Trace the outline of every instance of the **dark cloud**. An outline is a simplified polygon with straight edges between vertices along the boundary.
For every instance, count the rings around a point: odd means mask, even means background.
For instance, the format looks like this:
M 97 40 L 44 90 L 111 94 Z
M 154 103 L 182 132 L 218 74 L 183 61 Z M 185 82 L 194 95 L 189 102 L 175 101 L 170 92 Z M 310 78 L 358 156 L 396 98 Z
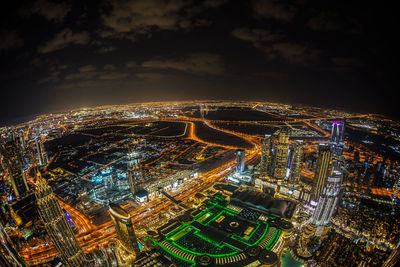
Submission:
M 262 48 L 265 43 L 268 42 L 276 41 L 284 37 L 282 34 L 276 34 L 272 33 L 269 31 L 261 29 L 237 28 L 233 30 L 232 34 L 237 38 L 242 40 L 251 42 L 255 48 Z
M 359 67 L 363 66 L 363 64 L 359 59 L 346 57 L 332 57 L 331 60 L 335 65 L 342 67 Z
M 89 43 L 90 37 L 89 33 L 86 31 L 77 32 L 73 32 L 70 28 L 67 28 L 56 34 L 53 38 L 42 45 L 38 48 L 38 52 L 43 54 L 48 53 L 68 47 L 70 45 L 78 44 L 80 45 L 84 45 Z
M 104 66 L 103 69 L 106 70 L 114 70 L 117 68 L 112 64 L 108 64 Z
M 117 50 L 117 48 L 112 46 L 107 46 L 109 47 L 102 47 L 97 50 L 97 52 L 103 54 L 111 52 Z
M 12 31 L 2 31 L 4 32 L 0 32 L 0 52 L 6 51 L 22 47 L 24 45 L 24 41 L 23 40 L 16 32 Z
M 256 73 L 255 74 L 255 75 L 261 77 L 265 77 L 269 79 L 276 80 L 283 80 L 288 78 L 288 77 L 287 73 L 280 72 L 276 71 L 264 71 L 266 72 Z
M 59 22 L 63 20 L 70 11 L 71 10 L 71 6 L 69 4 L 60 2 L 55 2 L 44 0 L 37 0 L 26 6 L 21 9 L 21 15 L 29 17 L 34 14 L 40 15 L 51 21 L 57 21 Z
M 101 71 L 97 71 L 97 68 L 93 65 L 86 65 L 79 67 L 77 72 L 72 73 L 68 74 L 63 78 L 66 80 L 84 80 L 93 79 L 93 78 L 103 74 L 103 72 Z
M 82 82 L 79 80 L 90 80 L 94 81 L 103 80 L 115 80 L 122 79 L 126 78 L 130 76 L 130 74 L 125 72 L 118 72 L 116 67 L 114 65 L 110 64 L 105 64 L 101 69 L 103 70 L 98 70 L 98 68 L 93 65 L 87 65 L 79 67 L 77 72 L 72 73 L 68 74 L 63 78 L 66 80 L 71 81 Z
M 66 80 L 87 80 L 92 79 L 102 73 L 98 72 L 76 72 L 74 73 L 68 74 L 63 78 Z
M 131 68 L 137 66 L 137 65 L 136 61 L 130 61 L 125 64 L 125 65 L 127 68 Z
M 307 26 L 314 30 L 320 30 L 333 31 L 343 29 L 344 25 L 334 13 L 325 12 L 321 12 L 318 16 L 312 18 L 307 22 Z
M 263 51 L 266 55 L 268 59 L 272 60 L 279 59 L 284 60 L 292 64 L 301 65 L 309 65 L 315 63 L 319 57 L 320 51 L 311 48 L 307 45 L 302 44 L 285 42 L 281 42 L 281 40 L 286 37 L 282 34 L 274 34 L 269 31 L 261 29 L 235 28 L 232 33 L 236 38 L 246 41 L 251 42 L 254 47 Z
M 128 32 L 117 32 L 113 29 L 101 27 L 97 31 L 98 36 L 104 39 L 112 39 L 129 40 L 132 42 L 138 41 L 137 40 L 136 33 Z
M 40 84 L 42 84 L 50 82 L 56 82 L 60 81 L 60 80 L 59 76 L 61 72 L 59 71 L 55 71 L 50 74 L 50 75 L 39 80 L 38 81 L 37 83 Z
M 208 20 L 193 17 L 197 14 L 204 11 L 209 8 L 216 8 L 228 1 L 224 0 L 206 1 L 196 5 L 195 1 L 189 0 L 131 0 L 129 1 L 110 1 L 105 5 L 112 11 L 102 13 L 102 19 L 103 25 L 107 27 L 99 32 L 100 36 L 104 38 L 115 36 L 125 37 L 125 33 L 133 32 L 137 34 L 144 34 L 149 35 L 152 30 L 169 30 L 188 29 L 199 26 L 206 26 L 212 23 Z
M 203 53 L 199 53 L 197 54 L 193 54 L 181 59 L 155 60 L 151 60 L 143 62 L 142 65 L 145 68 L 149 69 L 153 69 L 164 70 L 162 69 L 170 70 L 174 70 L 186 72 L 195 74 L 208 75 L 220 75 L 224 73 L 224 69 L 222 60 L 220 56 L 215 54 Z
M 48 65 L 49 75 L 39 79 L 37 83 L 40 84 L 51 82 L 57 82 L 61 80 L 60 76 L 62 75 L 63 71 L 65 71 L 68 67 L 68 65 L 64 64 L 59 64 L 56 62 L 49 60 L 44 64 L 46 64 Z M 40 63 L 39 66 L 41 65 Z
M 127 73 L 111 72 L 112 73 L 107 73 L 99 76 L 99 79 L 102 80 L 117 80 L 129 77 L 130 75 Z
M 265 47 L 265 51 L 270 58 L 280 58 L 290 63 L 306 66 L 304 65 L 310 65 L 315 63 L 319 60 L 320 51 L 309 47 L 309 46 L 304 44 L 290 43 L 277 43 L 269 47 Z
M 96 67 L 93 65 L 84 65 L 86 66 L 82 66 L 79 68 L 79 72 L 82 73 L 92 72 L 96 70 Z
M 250 3 L 252 3 L 253 10 L 256 18 L 261 18 L 274 19 L 279 21 L 288 22 L 292 21 L 297 14 L 298 10 L 294 5 L 290 4 L 284 3 L 284 1 L 274 0 L 254 0 Z
M 135 76 L 140 79 L 149 80 L 157 80 L 165 77 L 165 75 L 158 73 L 142 72 L 138 73 L 136 73 Z

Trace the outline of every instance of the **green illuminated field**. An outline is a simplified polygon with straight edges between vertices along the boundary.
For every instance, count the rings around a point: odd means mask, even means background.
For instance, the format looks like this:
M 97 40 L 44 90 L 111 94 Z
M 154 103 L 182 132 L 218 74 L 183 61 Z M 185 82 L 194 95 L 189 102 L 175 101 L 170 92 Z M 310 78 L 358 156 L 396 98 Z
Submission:
M 270 251 L 280 238 L 282 230 L 277 227 L 275 223 L 271 223 L 275 218 L 269 218 L 265 221 L 254 218 L 262 214 L 242 207 L 234 207 L 220 195 L 216 195 L 212 199 L 207 201 L 197 210 L 191 212 L 190 215 L 191 220 L 174 223 L 158 228 L 159 236 L 150 238 L 154 246 L 172 261 L 176 263 L 180 266 L 197 266 L 200 261 L 204 267 L 210 264 L 232 266 L 236 266 L 253 262 L 264 256 L 263 250 Z M 266 258 L 273 256 L 277 256 L 272 252 L 268 252 Z

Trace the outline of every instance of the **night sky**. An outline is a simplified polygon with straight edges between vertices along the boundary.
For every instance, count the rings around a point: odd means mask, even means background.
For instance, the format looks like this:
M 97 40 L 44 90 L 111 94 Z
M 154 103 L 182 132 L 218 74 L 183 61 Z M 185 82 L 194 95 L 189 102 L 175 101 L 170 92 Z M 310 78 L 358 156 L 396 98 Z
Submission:
M 186 0 L 70 1 L 30 0 L 26 1 L 10 1 L 7 7 L 3 2 L 1 7 L 0 52 L 1 67 L 0 76 L 1 91 L 0 124 L 10 123 L 34 114 L 62 111 L 68 108 L 147 101 L 202 99 L 221 99 L 260 100 L 285 103 L 300 103 L 363 112 L 375 112 L 396 116 L 398 98 L 395 94 L 397 87 L 397 41 L 398 29 L 397 10 L 386 1 L 340 1 L 302 0 L 294 1 Z

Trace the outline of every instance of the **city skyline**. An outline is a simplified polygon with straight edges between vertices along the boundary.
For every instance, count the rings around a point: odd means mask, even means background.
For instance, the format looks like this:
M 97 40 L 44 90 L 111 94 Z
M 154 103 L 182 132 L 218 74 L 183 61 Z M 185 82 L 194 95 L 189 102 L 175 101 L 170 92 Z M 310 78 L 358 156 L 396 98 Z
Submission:
M 400 116 L 398 111 L 397 46 L 396 37 L 398 16 L 393 3 L 360 1 L 276 0 L 117 0 L 79 1 L 55 0 L 21 0 L 2 3 L 0 14 L 0 238 L 0 265 L 6 267 L 49 266 L 68 267 L 141 267 L 145 266 L 174 267 L 218 266 L 289 267 L 395 266 L 400 260 Z
M 54 265 L 98 267 L 107 266 L 230 266 L 234 267 L 243 265 L 292 267 L 306 265 L 334 266 L 353 265 L 380 266 L 397 261 L 400 238 L 399 203 L 400 159 L 399 142 L 400 124 L 387 118 L 372 114 L 347 113 L 337 110 L 263 102 L 229 101 L 176 101 L 100 106 L 44 115 L 17 125 L 0 128 L 0 217 L 2 262 L 19 266 Z

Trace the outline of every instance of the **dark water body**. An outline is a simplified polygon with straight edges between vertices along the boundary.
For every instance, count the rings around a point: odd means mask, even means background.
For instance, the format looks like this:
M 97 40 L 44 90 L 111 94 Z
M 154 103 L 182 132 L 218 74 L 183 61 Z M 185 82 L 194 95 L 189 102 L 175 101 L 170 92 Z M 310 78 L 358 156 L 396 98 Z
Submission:
M 206 141 L 215 143 L 223 145 L 234 146 L 241 147 L 239 148 L 246 149 L 250 149 L 252 148 L 252 144 L 243 139 L 236 136 L 209 128 L 208 126 L 203 123 L 196 123 L 196 126 L 195 131 L 197 136 L 201 139 Z
M 239 120 L 246 121 L 278 121 L 284 119 L 283 117 L 281 118 L 269 115 L 266 113 L 248 108 L 222 108 L 215 111 L 204 112 L 204 118 L 212 120 L 220 120 L 241 121 Z M 193 117 L 201 118 L 201 113 L 197 111 L 193 113 Z

